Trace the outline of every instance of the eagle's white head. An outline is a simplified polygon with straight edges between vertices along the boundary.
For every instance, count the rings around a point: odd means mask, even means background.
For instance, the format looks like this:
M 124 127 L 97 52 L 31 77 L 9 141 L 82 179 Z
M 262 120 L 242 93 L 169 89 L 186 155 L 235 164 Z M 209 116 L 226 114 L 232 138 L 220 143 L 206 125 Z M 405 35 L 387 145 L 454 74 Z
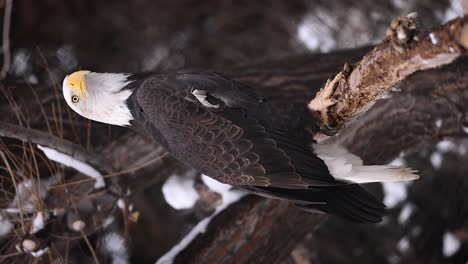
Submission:
M 68 105 L 76 112 L 82 116 L 95 121 L 122 126 L 130 125 L 130 121 L 133 117 L 130 110 L 127 105 L 126 101 L 133 91 L 123 88 L 133 81 L 128 80 L 129 74 L 105 73 L 98 73 L 82 70 L 66 76 L 63 82 L 63 94 Z

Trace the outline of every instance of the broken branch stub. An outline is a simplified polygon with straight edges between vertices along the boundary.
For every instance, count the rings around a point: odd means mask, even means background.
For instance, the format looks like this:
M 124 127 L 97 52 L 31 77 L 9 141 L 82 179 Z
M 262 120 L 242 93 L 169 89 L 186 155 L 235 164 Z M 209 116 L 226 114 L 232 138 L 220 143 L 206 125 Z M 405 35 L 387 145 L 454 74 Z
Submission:
M 452 62 L 465 53 L 468 46 L 468 17 L 457 18 L 428 32 L 419 32 L 413 16 L 403 16 L 397 18 L 392 22 L 382 43 L 378 45 L 353 66 L 345 65 L 344 69 L 332 80 L 327 82 L 324 88 L 317 92 L 316 96 L 308 105 L 309 109 L 319 112 L 322 120 L 321 128 L 325 133 L 329 127 L 342 128 L 354 118 L 368 109 L 380 98 L 389 92 L 396 85 L 406 77 L 417 71 L 435 68 Z

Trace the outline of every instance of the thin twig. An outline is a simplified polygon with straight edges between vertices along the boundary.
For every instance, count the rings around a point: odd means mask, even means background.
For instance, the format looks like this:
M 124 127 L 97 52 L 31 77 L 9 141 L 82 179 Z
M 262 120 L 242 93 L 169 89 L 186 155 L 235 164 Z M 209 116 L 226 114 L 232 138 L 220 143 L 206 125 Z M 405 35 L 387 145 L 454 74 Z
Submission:
M 45 112 L 45 110 L 42 104 L 36 91 L 35 90 L 27 80 L 26 82 L 28 87 L 31 91 L 33 94 L 38 105 L 40 109 L 44 119 L 45 119 L 45 123 L 47 127 L 49 134 L 52 134 L 52 130 L 50 124 L 50 123 Z M 24 79 L 26 80 L 25 76 Z
M 100 263 L 97 257 L 96 253 L 91 244 L 89 240 L 83 230 L 81 230 L 81 234 L 86 243 L 90 250 L 94 259 L 95 263 L 99 264 Z
M 53 85 L 54 91 L 54 93 L 58 107 L 57 106 L 58 118 L 58 122 L 57 120 L 55 124 L 59 126 L 58 130 L 61 136 L 63 134 L 62 110 L 61 100 L 64 98 L 60 96 L 61 92 L 60 94 L 61 88 L 59 82 L 51 70 L 49 66 L 48 62 L 41 49 L 38 46 L 37 50 L 44 64 L 50 80 Z
M 10 68 L 11 64 L 10 38 L 9 37 L 10 33 L 11 19 L 12 8 L 13 4 L 13 0 L 5 0 L 5 10 L 3 23 L 2 40 L 3 64 L 2 68 L 0 72 L 0 80 L 3 80 L 6 76 Z
M 21 109 L 14 99 L 14 98 L 10 91 L 2 85 L 0 83 L 0 89 L 2 92 L 9 105 L 12 107 L 13 112 L 16 116 L 18 123 L 23 126 L 29 126 L 29 124 L 25 121 L 27 120 L 22 111 L 21 110 Z
M 10 174 L 15 190 L 16 193 L 18 197 L 18 203 L 21 220 L 21 225 L 23 233 L 24 234 L 26 234 L 26 232 L 24 224 L 24 216 L 22 208 L 22 202 L 21 202 L 19 190 L 18 185 L 16 181 L 15 176 L 5 155 L 3 151 L 0 151 L 0 156 L 1 156 L 3 161 L 6 165 Z

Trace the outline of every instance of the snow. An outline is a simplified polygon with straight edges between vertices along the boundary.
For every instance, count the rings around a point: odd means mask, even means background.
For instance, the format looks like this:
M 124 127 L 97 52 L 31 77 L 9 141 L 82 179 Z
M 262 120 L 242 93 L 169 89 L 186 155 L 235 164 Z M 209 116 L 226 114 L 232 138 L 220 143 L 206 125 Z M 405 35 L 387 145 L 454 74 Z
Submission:
M 107 217 L 103 222 L 102 225 L 103 228 L 106 228 L 112 224 L 115 220 L 116 219 L 112 216 Z
M 106 234 L 103 238 L 103 245 L 102 250 L 106 253 L 110 255 L 112 264 L 124 264 L 129 263 L 128 249 L 125 242 L 125 238 L 120 234 L 115 232 L 111 232 Z
M 177 244 L 169 251 L 160 258 L 155 264 L 172 264 L 176 256 L 183 250 L 200 234 L 205 232 L 210 222 L 214 217 L 220 213 L 230 205 L 237 201 L 247 193 L 240 190 L 233 189 L 228 191 L 221 193 L 222 197 L 222 204 L 218 206 L 213 214 L 203 219 Z
M 407 16 L 407 17 L 416 19 L 419 15 L 418 14 L 417 12 L 411 12 L 413 13 L 409 13 Z
M 0 214 L 0 238 L 10 233 L 13 228 L 13 224 L 7 219 L 5 219 L 3 215 Z
M 29 83 L 34 85 L 38 84 L 38 79 L 36 75 L 32 74 L 28 76 L 28 81 Z
M 299 24 L 297 30 L 297 37 L 300 42 L 306 46 L 309 50 L 316 51 L 326 52 L 332 50 L 336 45 L 333 34 L 333 29 L 336 25 L 336 21 L 330 16 L 325 12 L 321 10 L 317 10 L 312 14 L 306 15 Z
M 443 23 L 444 23 L 455 18 L 459 16 L 463 16 L 464 13 L 462 1 L 464 0 L 450 0 L 450 5 L 445 11 L 442 18 L 441 19 Z
M 402 157 L 399 157 L 395 159 L 388 164 L 388 165 L 397 166 L 404 167 L 406 166 L 406 162 L 405 161 Z
M 399 40 L 405 40 L 407 37 L 406 33 L 402 30 L 400 30 L 399 32 L 398 30 L 397 37 Z
M 407 191 L 406 186 L 412 183 L 410 182 L 383 182 L 382 185 L 384 193 L 384 204 L 390 208 L 394 207 L 399 203 L 403 201 L 407 198 Z M 404 159 L 405 152 L 400 152 L 398 157 L 389 163 L 388 165 L 403 167 L 407 165 Z
M 437 151 L 436 151 L 431 154 L 430 159 L 431 163 L 435 169 L 439 169 L 441 166 L 443 159 L 443 157 L 441 153 Z
M 460 241 L 454 234 L 450 232 L 446 232 L 443 237 L 443 252 L 444 256 L 449 257 L 456 253 L 460 247 L 461 246 L 461 242 Z
M 395 206 L 402 201 L 404 201 L 407 197 L 407 193 L 406 184 L 403 182 L 385 182 L 384 184 L 383 182 L 384 199 L 384 203 L 387 207 L 391 208 Z
M 125 205 L 125 201 L 121 198 L 120 197 L 117 201 L 117 207 L 122 210 L 126 207 Z
M 406 1 L 402 0 L 393 0 L 390 2 L 394 5 L 393 6 L 399 9 L 403 9 L 406 5 Z
M 437 36 L 432 32 L 429 34 L 430 40 L 431 38 L 431 42 L 433 45 L 437 45 L 439 44 L 439 40 Z
M 449 257 L 456 253 L 460 247 L 462 245 L 461 244 L 460 240 L 451 233 L 449 232 L 445 232 L 443 240 L 443 246 L 442 251 L 444 254 L 444 256 Z
M 172 175 L 165 182 L 162 187 L 162 192 L 167 203 L 176 210 L 189 209 L 193 207 L 199 198 L 198 194 L 194 187 L 194 178 L 182 176 Z
M 45 247 L 47 248 L 44 248 L 34 252 L 30 252 L 28 253 L 35 257 L 37 258 L 40 257 L 49 251 L 49 247 Z
M 14 52 L 12 62 L 12 71 L 13 71 L 15 75 L 20 76 L 24 75 L 27 72 L 29 64 L 30 56 L 28 55 L 28 51 L 25 49 L 18 49 Z
M 410 246 L 409 239 L 407 237 L 403 237 L 402 240 L 401 238 L 397 245 L 397 249 L 401 252 L 405 252 L 408 251 L 408 250 Z
M 402 224 L 406 223 L 409 218 L 412 214 L 414 210 L 415 206 L 409 203 L 402 208 L 402 209 L 399 216 L 398 220 L 400 224 Z
M 72 157 L 53 149 L 39 145 L 37 146 L 49 159 L 62 164 L 66 166 L 71 167 L 89 177 L 94 178 L 96 182 L 95 181 L 94 188 L 99 189 L 105 187 L 105 182 L 103 177 L 101 173 L 89 165 Z
M 149 71 L 153 70 L 157 67 L 168 58 L 170 53 L 168 48 L 166 46 L 162 45 L 158 45 L 153 48 L 153 50 L 148 53 L 143 60 L 142 65 L 142 70 L 145 71 Z
M 437 119 L 435 122 L 435 124 L 437 128 L 441 128 L 442 124 L 442 119 Z
M 464 133 L 468 133 L 468 127 L 464 126 L 462 128 L 464 132 Z
M 207 187 L 211 190 L 219 193 L 223 193 L 231 189 L 232 187 L 231 185 L 222 183 L 210 177 L 203 174 L 202 173 L 201 178 L 202 180 Z
M 20 213 L 19 206 L 19 201 L 21 201 L 22 211 L 25 213 L 31 213 L 36 211 L 36 206 L 38 199 L 43 199 L 46 197 L 47 189 L 49 186 L 55 182 L 55 177 L 51 177 L 47 179 L 41 179 L 41 183 L 38 187 L 36 182 L 30 179 L 22 181 L 18 185 L 18 192 L 13 200 L 8 207 L 3 210 L 8 213 Z
M 43 229 L 45 225 L 45 216 L 43 212 L 38 212 L 34 218 L 32 224 L 29 234 L 34 234 Z
M 56 51 L 56 55 L 60 64 L 61 69 L 62 69 L 66 72 L 68 72 L 74 69 L 78 66 L 78 61 L 75 55 L 75 53 L 71 45 L 67 45 L 62 47 L 61 47 Z
M 466 143 L 468 142 L 453 142 L 455 141 L 444 139 L 446 140 L 442 140 L 437 143 L 436 148 L 437 152 L 442 153 L 455 152 L 461 155 L 465 155 L 467 152 Z
M 453 141 L 449 140 L 442 140 L 438 142 L 436 146 L 436 149 L 441 152 L 444 153 L 452 151 L 455 151 L 457 148 L 457 146 Z

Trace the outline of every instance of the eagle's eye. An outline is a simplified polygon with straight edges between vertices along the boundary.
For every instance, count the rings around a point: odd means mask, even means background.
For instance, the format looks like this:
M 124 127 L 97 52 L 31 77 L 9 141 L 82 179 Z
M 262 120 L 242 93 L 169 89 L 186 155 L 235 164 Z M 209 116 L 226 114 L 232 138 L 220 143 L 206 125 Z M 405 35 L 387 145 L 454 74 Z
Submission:
M 79 97 L 76 95 L 74 95 L 71 97 L 71 101 L 74 103 L 78 103 L 79 101 Z

